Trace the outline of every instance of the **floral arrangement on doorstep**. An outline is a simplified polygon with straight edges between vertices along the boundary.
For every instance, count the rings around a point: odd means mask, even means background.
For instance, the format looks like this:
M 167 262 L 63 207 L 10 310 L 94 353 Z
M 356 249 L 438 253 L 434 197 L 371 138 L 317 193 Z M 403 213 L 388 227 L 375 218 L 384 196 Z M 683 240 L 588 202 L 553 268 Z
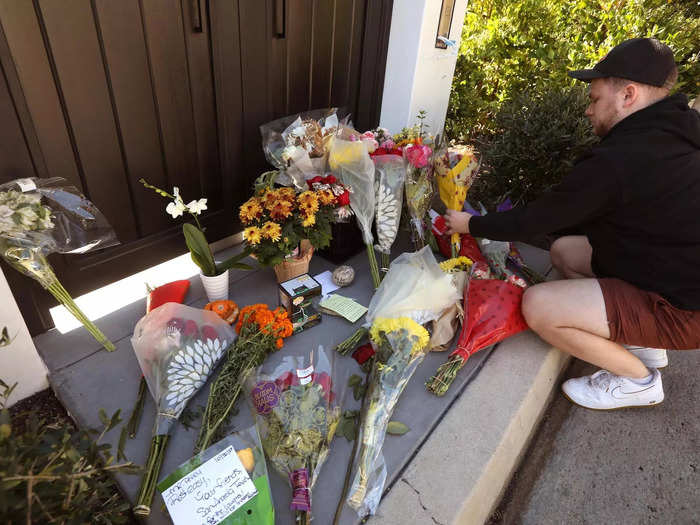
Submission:
M 262 266 L 273 266 L 282 262 L 296 251 L 303 240 L 307 239 L 314 248 L 323 248 L 329 245 L 331 238 L 331 225 L 340 206 L 339 200 L 349 189 L 331 176 L 325 179 L 331 187 L 317 190 L 307 190 L 297 194 L 293 187 L 284 187 L 276 189 L 269 187 L 263 189 L 240 206 L 239 215 L 241 222 L 245 225 L 244 236 L 248 253 L 252 253 Z M 337 197 L 335 193 L 343 188 L 343 192 Z

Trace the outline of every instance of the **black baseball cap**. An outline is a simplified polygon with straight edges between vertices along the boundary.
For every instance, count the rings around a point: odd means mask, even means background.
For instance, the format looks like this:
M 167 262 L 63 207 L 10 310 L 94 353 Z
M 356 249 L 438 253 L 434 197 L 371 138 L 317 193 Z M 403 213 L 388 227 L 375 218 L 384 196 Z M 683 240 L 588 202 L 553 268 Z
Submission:
M 656 39 L 650 38 L 634 38 L 623 42 L 611 49 L 604 58 L 591 69 L 569 71 L 568 75 L 573 78 L 588 82 L 597 78 L 616 77 L 634 81 L 644 84 L 660 87 L 664 85 L 675 64 L 672 50 L 665 44 Z

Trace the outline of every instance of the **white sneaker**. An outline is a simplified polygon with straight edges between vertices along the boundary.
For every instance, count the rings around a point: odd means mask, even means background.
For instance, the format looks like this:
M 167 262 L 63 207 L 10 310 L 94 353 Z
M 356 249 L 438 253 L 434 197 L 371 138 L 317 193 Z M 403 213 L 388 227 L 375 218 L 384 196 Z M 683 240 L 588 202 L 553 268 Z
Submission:
M 650 348 L 631 345 L 622 345 L 628 350 L 637 357 L 649 368 L 662 368 L 668 365 L 667 351 L 664 349 Z
M 606 370 L 600 370 L 592 375 L 566 380 L 562 386 L 563 393 L 573 402 L 587 408 L 601 410 L 608 410 L 626 407 L 655 405 L 663 402 L 664 396 L 660 373 L 655 369 L 651 369 L 652 379 L 646 384 L 640 384 L 629 378 L 615 375 Z

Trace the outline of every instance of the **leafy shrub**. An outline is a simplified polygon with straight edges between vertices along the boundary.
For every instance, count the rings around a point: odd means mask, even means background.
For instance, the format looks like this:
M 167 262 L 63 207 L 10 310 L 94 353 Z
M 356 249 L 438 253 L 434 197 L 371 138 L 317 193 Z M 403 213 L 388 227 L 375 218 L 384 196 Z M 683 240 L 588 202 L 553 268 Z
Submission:
M 566 76 L 568 70 L 589 67 L 598 61 L 610 48 L 628 38 L 643 36 L 657 37 L 673 49 L 679 68 L 678 90 L 691 94 L 700 93 L 700 4 L 693 0 L 470 0 L 462 34 L 462 41 L 454 77 L 445 130 L 449 137 L 465 140 L 495 132 L 493 118 L 504 102 L 524 91 L 573 86 L 576 82 Z
M 587 102 L 587 94 L 583 85 L 572 88 L 551 88 L 545 91 L 530 91 L 519 95 L 504 104 L 496 115 L 493 125 L 496 130 L 493 136 L 482 148 L 483 161 L 481 174 L 470 193 L 470 200 L 478 200 L 489 205 L 500 202 L 508 195 L 514 204 L 525 203 L 535 199 L 544 191 L 561 180 L 570 170 L 575 160 L 597 140 L 584 113 Z
M 100 444 L 101 438 L 121 421 L 118 410 L 111 418 L 100 410 L 100 418 L 104 426 L 101 433 L 93 430 L 77 432 L 68 421 L 61 420 L 48 423 L 33 411 L 29 412 L 21 425 L 16 424 L 5 404 L 13 389 L 0 380 L 0 522 L 10 525 L 24 523 L 85 523 L 106 524 L 131 522 L 129 505 L 122 497 L 108 472 L 135 473 L 141 470 L 130 462 L 116 463 L 108 444 Z

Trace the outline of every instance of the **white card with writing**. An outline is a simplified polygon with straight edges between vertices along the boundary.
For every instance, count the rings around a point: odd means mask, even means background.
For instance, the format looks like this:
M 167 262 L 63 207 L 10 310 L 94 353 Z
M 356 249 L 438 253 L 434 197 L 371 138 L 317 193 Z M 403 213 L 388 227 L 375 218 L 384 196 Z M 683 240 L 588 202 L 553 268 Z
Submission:
M 175 525 L 217 525 L 251 499 L 257 495 L 257 490 L 242 464 L 234 448 L 230 446 L 190 472 L 161 492 L 171 517 Z

